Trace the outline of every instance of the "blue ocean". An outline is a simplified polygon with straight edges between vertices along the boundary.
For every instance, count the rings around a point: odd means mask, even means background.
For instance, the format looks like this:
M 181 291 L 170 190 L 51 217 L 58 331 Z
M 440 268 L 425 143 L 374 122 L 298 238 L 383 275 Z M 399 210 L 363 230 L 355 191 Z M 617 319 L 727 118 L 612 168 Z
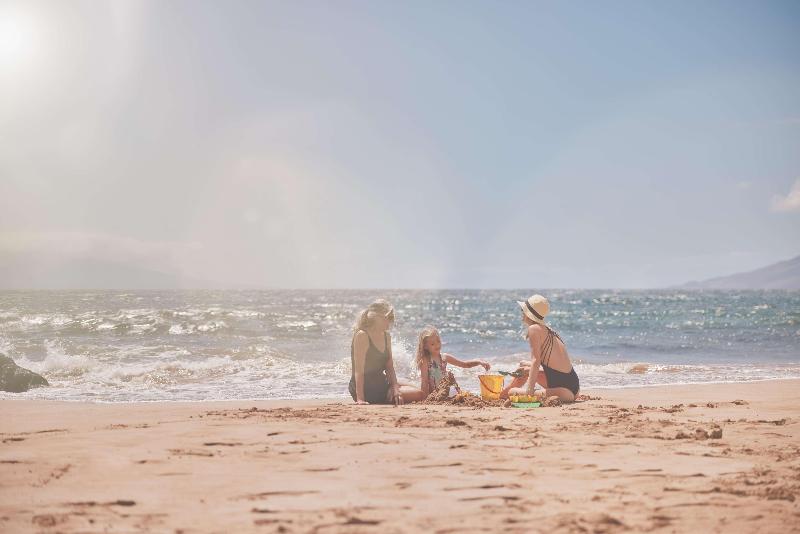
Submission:
M 450 290 L 349 290 L 223 291 L 0 291 L 0 350 L 22 366 L 43 374 L 52 385 L 20 394 L 0 393 L 0 398 L 16 398 L 106 402 L 347 397 L 352 326 L 358 312 L 376 298 L 387 298 L 395 306 L 397 319 L 392 333 L 394 358 L 400 379 L 418 381 L 412 362 L 418 330 L 429 323 L 439 328 L 446 351 L 462 358 L 484 358 L 497 370 L 513 370 L 519 360 L 529 358 L 516 302 L 537 291 L 548 297 L 552 306 L 549 321 L 565 341 L 584 388 L 622 387 L 800 378 L 800 291 L 756 291 Z M 468 390 L 478 390 L 476 370 L 457 370 L 458 381 Z

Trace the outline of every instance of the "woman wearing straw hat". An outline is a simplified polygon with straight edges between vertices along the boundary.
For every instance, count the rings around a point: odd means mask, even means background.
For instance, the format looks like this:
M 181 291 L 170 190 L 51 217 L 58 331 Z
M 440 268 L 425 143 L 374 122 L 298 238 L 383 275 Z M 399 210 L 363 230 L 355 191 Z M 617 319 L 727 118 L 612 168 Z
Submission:
M 425 399 L 425 394 L 418 389 L 406 384 L 401 384 L 397 381 L 391 349 L 391 337 L 388 331 L 394 323 L 394 310 L 390 303 L 380 298 L 372 303 L 360 313 L 354 328 L 353 338 L 351 344 L 351 357 L 352 373 L 349 385 L 349 391 L 356 404 L 401 404 Z
M 521 362 L 520 370 L 528 374 L 516 378 L 501 394 L 502 398 L 511 395 L 533 395 L 535 385 L 537 381 L 544 389 L 545 397 L 558 396 L 562 401 L 573 402 L 579 391 L 579 380 L 567 352 L 565 345 L 558 334 L 545 323 L 545 317 L 549 312 L 549 304 L 546 298 L 537 294 L 524 301 L 517 302 L 522 312 L 522 321 L 527 327 L 526 337 L 531 348 L 531 359 L 530 368 L 527 368 L 527 362 Z

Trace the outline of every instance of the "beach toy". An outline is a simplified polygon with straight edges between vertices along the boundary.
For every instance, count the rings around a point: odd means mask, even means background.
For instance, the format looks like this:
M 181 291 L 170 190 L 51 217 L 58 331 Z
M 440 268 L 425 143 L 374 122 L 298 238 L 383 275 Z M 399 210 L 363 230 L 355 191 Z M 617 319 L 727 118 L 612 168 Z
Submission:
M 526 372 L 520 369 L 511 372 L 505 371 L 497 371 L 500 375 L 507 376 L 518 377 L 522 377 L 526 375 Z
M 510 395 L 509 399 L 511 402 L 511 406 L 517 408 L 534 408 L 542 406 L 540 400 L 536 395 Z
M 481 398 L 484 400 L 494 400 L 498 399 L 503 388 L 504 382 L 504 377 L 501 375 L 495 375 L 486 374 L 482 375 L 478 375 L 481 391 Z

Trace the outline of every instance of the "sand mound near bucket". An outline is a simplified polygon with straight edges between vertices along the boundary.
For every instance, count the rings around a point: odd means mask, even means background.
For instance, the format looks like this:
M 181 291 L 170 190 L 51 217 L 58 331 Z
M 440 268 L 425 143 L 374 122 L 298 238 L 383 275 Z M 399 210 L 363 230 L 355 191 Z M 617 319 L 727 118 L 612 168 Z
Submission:
M 427 404 L 448 405 L 478 408 L 491 407 L 503 407 L 510 404 L 510 400 L 485 400 L 478 396 L 468 392 L 463 391 L 453 397 L 440 400 L 432 399 L 430 395 L 426 400 L 421 403 Z
M 495 400 L 485 400 L 480 397 L 465 391 L 461 391 L 455 378 L 452 372 L 448 372 L 439 383 L 436 388 L 422 403 L 427 404 L 439 404 L 463 406 L 476 408 L 491 407 L 500 407 L 505 405 L 509 401 Z M 454 397 L 449 397 L 449 392 L 451 387 L 455 387 L 458 392 Z
M 430 393 L 424 402 L 440 402 L 448 400 L 450 388 L 454 386 L 459 394 L 462 392 L 452 372 L 447 372 L 445 376 L 438 383 L 435 390 Z
M 492 407 L 509 407 L 513 404 L 510 399 L 486 399 L 481 396 L 475 395 L 469 392 L 461 390 L 452 372 L 448 372 L 438 384 L 435 390 L 431 392 L 425 400 L 420 402 L 424 404 L 432 404 L 461 406 L 477 408 Z M 557 396 L 552 396 L 542 401 L 542 407 L 554 407 L 561 406 L 562 402 Z M 455 396 L 449 397 L 450 387 L 455 387 L 458 392 Z

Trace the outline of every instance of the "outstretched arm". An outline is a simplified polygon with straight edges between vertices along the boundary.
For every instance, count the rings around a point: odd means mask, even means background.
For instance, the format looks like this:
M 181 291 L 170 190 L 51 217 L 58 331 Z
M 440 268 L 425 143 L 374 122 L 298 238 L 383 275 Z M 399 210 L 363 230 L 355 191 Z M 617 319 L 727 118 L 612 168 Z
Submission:
M 483 360 L 476 359 L 464 361 L 457 358 L 450 354 L 443 354 L 443 358 L 446 363 L 462 368 L 470 368 L 478 366 L 483 366 L 486 371 L 490 370 L 491 365 L 487 362 Z

